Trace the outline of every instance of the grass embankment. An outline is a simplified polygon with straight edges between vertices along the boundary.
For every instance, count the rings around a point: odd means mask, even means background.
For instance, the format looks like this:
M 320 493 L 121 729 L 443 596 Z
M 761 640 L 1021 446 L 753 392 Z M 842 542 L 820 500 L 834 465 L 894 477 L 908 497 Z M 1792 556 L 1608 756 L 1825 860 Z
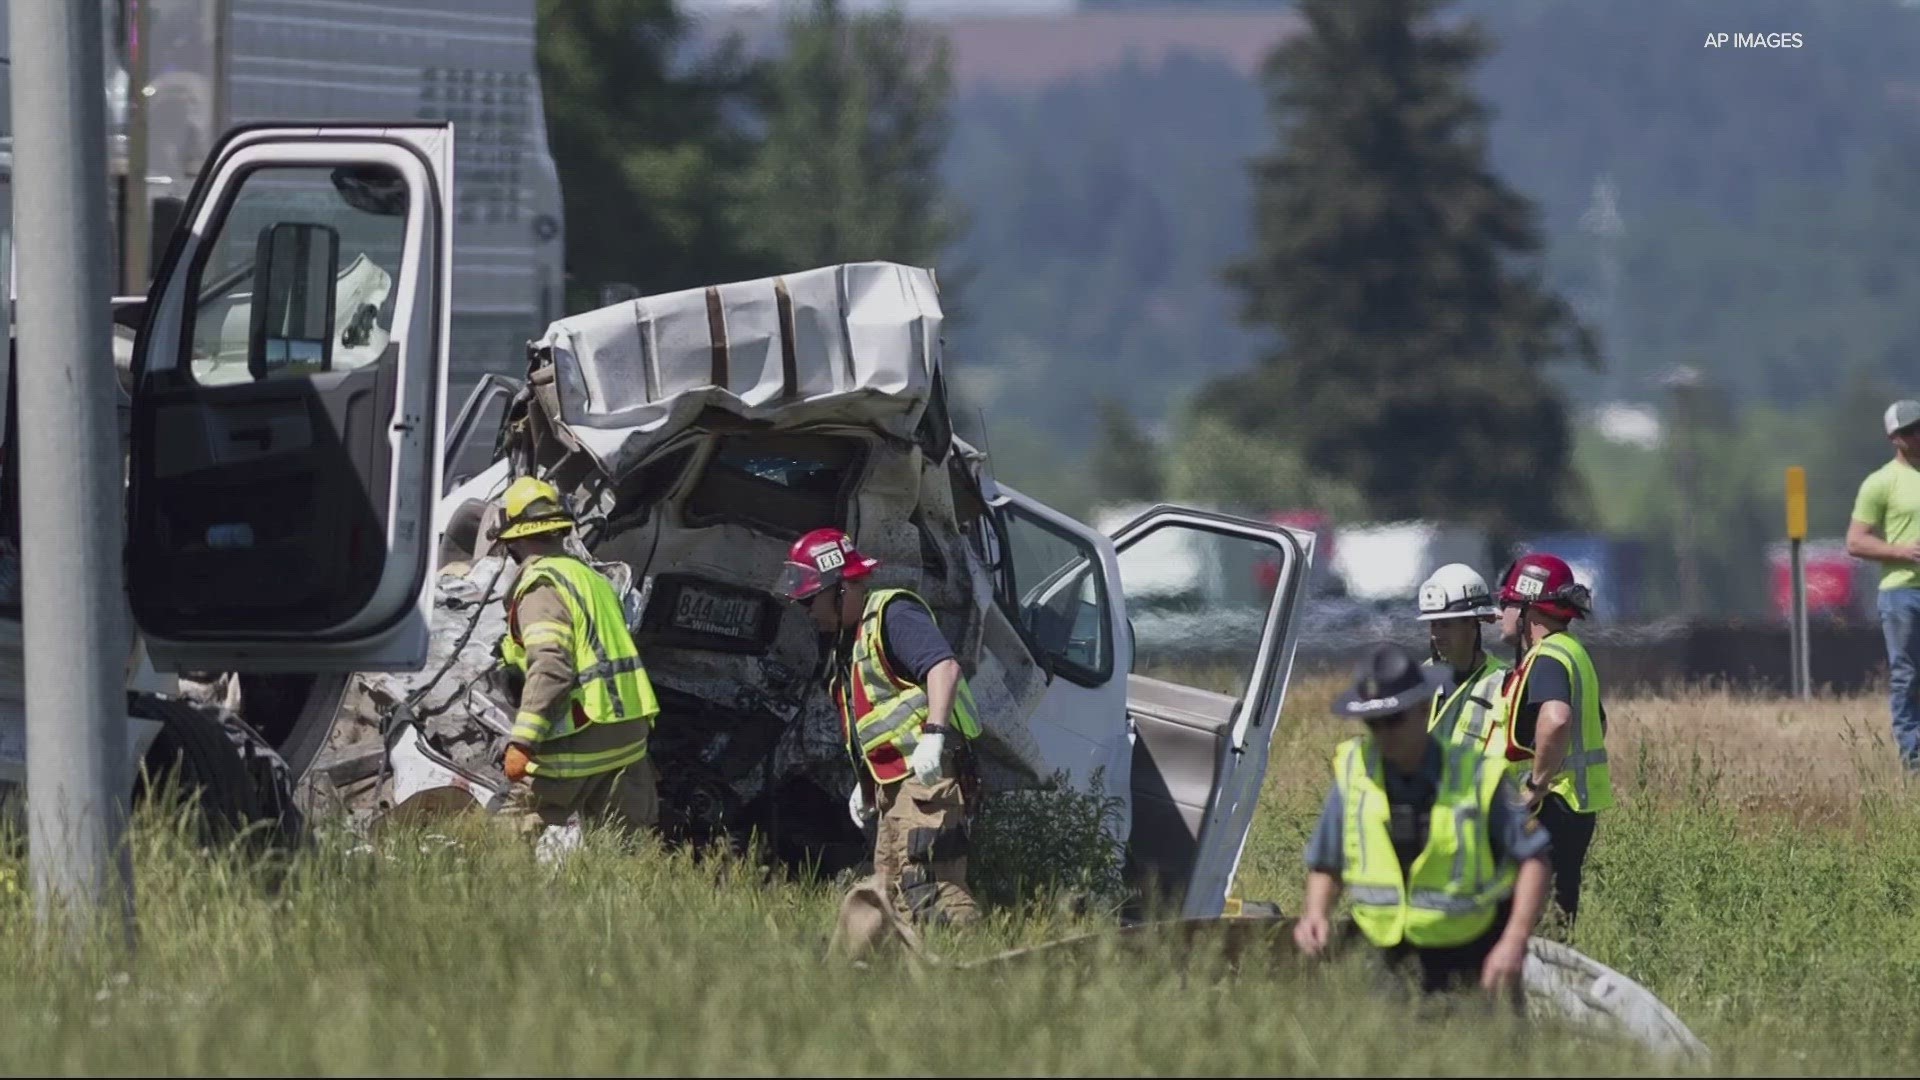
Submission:
M 0 1038 L 12 1073 L 71 1073 L 1190 1073 L 1584 1074 L 1661 1069 L 1627 1048 L 1561 1031 L 1525 1039 L 1500 1022 L 1426 1019 L 1375 1004 L 1350 966 L 1298 971 L 1285 962 L 1250 961 L 1234 978 L 1166 954 L 1081 966 L 1052 962 L 996 971 L 917 968 L 893 957 L 860 969 L 825 959 L 838 897 L 831 884 L 770 880 L 749 864 L 646 849 L 629 855 L 597 840 L 554 871 L 479 820 L 395 831 L 369 847 L 325 836 L 287 865 L 264 865 L 200 849 L 183 823 L 150 817 L 136 830 L 141 949 L 130 965 L 99 956 L 77 964 L 35 945 L 30 906 L 18 891 L 0 900 Z M 1911 1072 L 1920 1067 L 1920 956 L 1912 900 L 1920 873 L 1920 811 L 1891 764 L 1880 697 L 1793 704 L 1698 694 L 1614 702 L 1611 744 L 1622 805 L 1605 818 L 1592 853 L 1577 947 L 1649 985 L 1714 1049 L 1717 1068 L 1736 1073 Z M 1301 845 L 1324 790 L 1332 745 L 1350 730 L 1324 715 L 1332 684 L 1299 684 L 1278 738 L 1265 803 L 1243 861 L 1238 894 L 1298 907 Z M 934 952 L 962 960 L 1100 925 L 1038 898 L 965 935 L 930 934 Z

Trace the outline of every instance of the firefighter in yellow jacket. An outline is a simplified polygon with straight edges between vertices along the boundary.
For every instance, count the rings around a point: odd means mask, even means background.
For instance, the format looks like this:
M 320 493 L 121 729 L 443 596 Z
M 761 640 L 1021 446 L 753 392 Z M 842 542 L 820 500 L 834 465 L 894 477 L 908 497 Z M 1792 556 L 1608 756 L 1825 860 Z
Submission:
M 795 541 L 774 591 L 791 603 L 804 603 L 817 628 L 834 640 L 829 682 L 856 779 L 848 804 L 854 822 L 862 827 L 877 814 L 874 874 L 914 920 L 958 925 L 974 921 L 980 915 L 966 883 L 970 811 L 977 792 L 970 742 L 980 731 L 970 690 L 953 651 L 925 601 L 907 589 L 870 589 L 862 583 L 879 563 L 859 553 L 843 531 L 823 527 Z
M 598 572 L 566 551 L 564 539 L 574 526 L 554 486 L 543 480 L 523 475 L 505 491 L 503 523 L 496 534 L 519 565 L 519 573 L 507 595 L 508 631 L 498 646 L 503 665 L 521 678 L 522 688 L 504 763 L 520 827 L 532 833 L 547 825 L 564 825 L 576 813 L 584 820 L 610 817 L 622 831 L 652 827 L 657 822 L 657 781 L 648 753 L 650 731 L 660 708 L 626 624 L 624 610 L 611 584 Z
M 1306 955 L 1317 956 L 1329 945 L 1332 904 L 1343 889 L 1352 902 L 1352 920 L 1391 970 L 1417 966 L 1421 988 L 1428 993 L 1475 985 L 1517 1002 L 1527 943 L 1546 902 L 1551 836 L 1528 816 L 1501 761 L 1467 745 L 1444 746 L 1424 725 L 1430 701 L 1446 680 L 1442 672 L 1419 663 L 1410 649 L 1391 643 L 1379 646 L 1361 665 L 1352 689 L 1334 703 L 1335 714 L 1364 721 L 1367 732 L 1341 744 L 1334 755 L 1334 782 L 1306 852 L 1308 878 L 1303 911 L 1294 928 L 1295 943 Z

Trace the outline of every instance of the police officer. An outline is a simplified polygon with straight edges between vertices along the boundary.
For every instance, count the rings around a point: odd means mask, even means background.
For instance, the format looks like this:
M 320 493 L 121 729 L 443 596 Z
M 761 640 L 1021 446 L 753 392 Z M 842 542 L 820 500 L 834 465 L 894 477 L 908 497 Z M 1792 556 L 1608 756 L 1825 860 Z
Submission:
M 1360 666 L 1352 689 L 1334 703 L 1335 714 L 1364 721 L 1366 733 L 1341 743 L 1334 756 L 1334 782 L 1305 855 L 1309 871 L 1304 907 L 1293 931 L 1297 946 L 1308 955 L 1320 955 L 1330 940 L 1329 912 L 1342 889 L 1352 899 L 1352 919 L 1392 971 L 1417 966 L 1421 990 L 1434 992 L 1474 985 L 1510 997 L 1516 1007 L 1527 942 L 1546 901 L 1548 834 L 1528 818 L 1499 762 L 1465 745 L 1445 747 L 1421 723 L 1445 676 L 1396 643 L 1380 644 Z
M 547 481 L 524 475 L 511 483 L 504 496 L 504 521 L 496 533 L 520 567 L 507 599 L 508 631 L 497 647 L 502 663 L 523 682 L 504 763 L 505 772 L 515 785 L 512 799 L 523 831 L 565 825 L 575 813 L 584 818 L 607 817 L 622 831 L 651 827 L 657 823 L 657 779 L 648 752 L 650 731 L 660 708 L 626 624 L 624 610 L 610 582 L 567 550 L 564 539 L 574 526 L 555 488 Z
M 1418 594 L 1419 620 L 1429 627 L 1431 655 L 1428 662 L 1448 676 L 1446 687 L 1432 698 L 1427 727 L 1443 746 L 1468 745 L 1504 758 L 1505 745 L 1502 700 L 1503 680 L 1510 666 L 1482 648 L 1481 624 L 1493 622 L 1496 615 L 1491 592 L 1483 576 L 1466 564 L 1454 563 L 1441 567 L 1423 583 Z
M 970 809 L 976 795 L 970 743 L 980 732 L 971 692 L 952 648 L 924 600 L 907 589 L 869 589 L 864 583 L 879 562 L 858 552 L 843 531 L 823 527 L 795 541 L 774 591 L 792 603 L 804 603 L 817 628 L 831 639 L 830 686 L 857 778 L 848 803 L 854 821 L 862 826 L 877 815 L 873 870 L 890 896 L 895 888 L 910 919 L 961 925 L 980 916 L 967 884 Z

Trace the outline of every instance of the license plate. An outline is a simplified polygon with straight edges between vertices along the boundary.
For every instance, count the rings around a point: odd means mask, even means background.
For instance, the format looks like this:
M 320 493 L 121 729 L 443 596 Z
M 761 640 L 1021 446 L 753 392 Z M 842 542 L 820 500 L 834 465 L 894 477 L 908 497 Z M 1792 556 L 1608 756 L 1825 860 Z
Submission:
M 692 585 L 683 585 L 677 594 L 671 621 L 672 628 L 751 642 L 757 638 L 762 611 L 762 602 L 751 598 L 727 596 Z

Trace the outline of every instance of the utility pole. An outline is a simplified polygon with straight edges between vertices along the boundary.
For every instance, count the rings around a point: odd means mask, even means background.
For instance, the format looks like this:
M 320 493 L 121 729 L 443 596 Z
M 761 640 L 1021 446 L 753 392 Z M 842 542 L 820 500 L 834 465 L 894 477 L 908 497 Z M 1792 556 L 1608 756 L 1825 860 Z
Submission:
M 1699 617 L 1703 607 L 1703 584 L 1700 563 L 1699 522 L 1696 507 L 1700 497 L 1698 448 L 1696 442 L 1700 434 L 1699 396 L 1703 380 L 1702 372 L 1691 366 L 1680 366 L 1665 376 L 1662 381 L 1672 396 L 1673 407 L 1669 427 L 1679 499 L 1680 536 L 1677 551 L 1679 558 L 1680 607 L 1687 618 Z
M 125 842 L 130 781 L 124 682 L 130 648 L 121 559 L 121 470 L 111 371 L 110 304 L 114 272 L 109 227 L 102 3 L 70 0 L 14 0 L 9 6 L 12 58 L 15 222 L 18 276 L 18 403 L 30 854 L 37 913 L 43 925 L 58 922 L 76 945 L 83 931 L 118 928 L 122 945 L 132 946 L 132 855 Z
M 143 0 L 120 0 L 121 21 L 126 30 L 119 38 L 129 82 L 126 109 L 127 162 L 124 180 L 125 204 L 123 215 L 121 257 L 123 276 L 117 287 L 128 295 L 144 293 L 148 286 L 151 255 L 151 211 L 147 182 L 150 154 L 148 139 L 149 109 L 145 90 L 149 82 L 148 55 L 151 49 L 147 15 L 149 4 Z

